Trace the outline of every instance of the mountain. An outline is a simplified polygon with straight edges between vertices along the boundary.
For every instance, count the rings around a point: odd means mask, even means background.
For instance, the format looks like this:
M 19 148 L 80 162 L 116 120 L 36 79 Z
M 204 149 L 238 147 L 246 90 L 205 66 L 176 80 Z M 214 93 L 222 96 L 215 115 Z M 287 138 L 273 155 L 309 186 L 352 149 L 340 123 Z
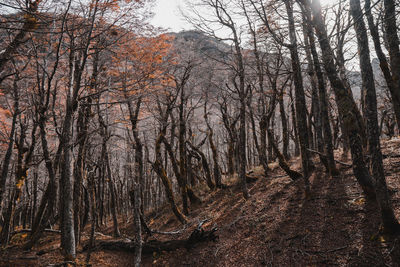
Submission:
M 213 57 L 225 59 L 228 57 L 231 51 L 231 47 L 227 44 L 221 41 L 216 38 L 211 37 L 200 31 L 192 30 L 188 31 L 182 31 L 178 33 L 168 33 L 175 38 L 174 43 L 179 50 L 179 48 L 193 51 L 200 54 Z

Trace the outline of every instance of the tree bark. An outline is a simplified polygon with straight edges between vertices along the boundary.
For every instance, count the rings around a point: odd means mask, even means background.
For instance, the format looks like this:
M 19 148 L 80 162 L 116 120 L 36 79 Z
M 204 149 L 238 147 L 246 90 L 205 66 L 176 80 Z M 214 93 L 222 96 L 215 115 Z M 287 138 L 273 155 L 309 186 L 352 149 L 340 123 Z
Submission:
M 361 7 L 360 0 L 350 0 L 350 12 L 355 21 L 354 26 L 356 33 L 362 80 L 362 85 L 365 91 L 365 110 L 367 121 L 367 132 L 369 153 L 371 157 L 371 166 L 372 174 L 375 179 L 375 186 L 376 198 L 380 208 L 382 222 L 384 229 L 384 231 L 392 233 L 396 232 L 400 229 L 400 225 L 395 217 L 390 198 L 388 194 L 380 145 L 377 108 L 376 92 L 372 67 L 370 60 L 370 53 L 368 45 L 368 38 Z
M 187 239 L 179 240 L 171 240 L 165 241 L 151 240 L 143 244 L 142 250 L 143 254 L 150 255 L 156 252 L 158 253 L 164 251 L 173 251 L 182 248 L 190 249 L 199 243 L 210 241 L 216 242 L 218 240 L 218 236 L 215 234 L 218 229 L 215 227 L 209 230 L 202 229 L 201 225 L 195 229 Z M 99 249 L 111 250 L 131 252 L 135 250 L 135 243 L 130 241 L 119 240 L 121 241 L 103 241 L 98 243 L 96 247 Z M 135 255 L 137 252 L 135 251 Z
M 306 27 L 306 36 L 309 40 L 310 50 L 312 57 L 312 62 L 309 63 L 314 65 L 314 69 L 317 80 L 318 86 L 318 91 L 319 103 L 321 118 L 321 125 L 323 132 L 323 140 L 325 147 L 327 157 L 327 161 L 329 172 L 331 176 L 336 176 L 340 173 L 336 167 L 334 156 L 334 148 L 333 143 L 332 133 L 329 121 L 329 117 L 328 108 L 329 104 L 327 100 L 327 96 L 325 83 L 321 66 L 315 43 L 316 43 L 311 23 L 311 13 L 309 7 L 305 7 Z
M 161 162 L 161 144 L 162 140 L 164 137 L 164 130 L 162 130 L 159 134 L 156 141 L 155 148 L 156 159 L 154 163 L 153 162 L 153 167 L 155 171 L 158 175 L 162 181 L 164 185 L 167 198 L 175 215 L 182 224 L 186 224 L 187 220 L 186 216 L 182 214 L 177 205 L 173 194 L 172 185 L 170 179 L 169 179 L 165 170 Z
M 298 135 L 300 147 L 301 158 L 302 162 L 303 174 L 305 182 L 305 190 L 307 197 L 310 193 L 309 182 L 309 178 L 312 167 L 311 158 L 308 150 L 309 139 L 307 127 L 307 115 L 306 102 L 304 93 L 303 82 L 301 71 L 301 67 L 297 49 L 297 44 L 294 21 L 293 14 L 293 9 L 291 0 L 285 0 L 286 11 L 288 15 L 289 29 L 289 34 L 291 45 L 289 48 L 290 49 L 293 77 L 295 92 L 296 119 L 296 123 L 298 131 Z
M 112 176 L 112 172 L 110 167 L 110 163 L 109 154 L 106 147 L 105 146 L 106 151 L 105 152 L 105 159 L 104 157 L 107 173 L 107 178 L 109 189 L 111 200 L 111 210 L 113 222 L 113 227 L 114 237 L 120 237 L 120 233 L 118 223 L 117 213 L 116 192 L 115 185 Z
M 193 145 L 189 142 L 188 143 L 189 145 L 193 151 L 194 151 L 200 156 L 203 168 L 205 174 L 208 187 L 212 190 L 216 189 L 215 188 L 215 185 L 212 179 L 211 173 L 207 159 L 204 153 L 198 148 Z
M 284 101 L 284 96 L 283 91 L 284 89 L 282 88 L 280 93 L 278 97 L 279 106 L 281 122 L 282 124 L 282 140 L 283 144 L 282 153 L 286 161 L 287 160 L 290 158 L 289 155 L 288 151 L 289 145 L 289 132 L 287 118 L 285 110 Z
M 390 69 L 386 57 L 382 50 L 381 44 L 377 27 L 374 22 L 371 12 L 371 5 L 370 0 L 366 0 L 365 5 L 366 15 L 371 35 L 373 40 L 376 53 L 380 62 L 380 67 L 384 76 L 392 98 L 393 107 L 398 128 L 400 130 L 400 73 L 399 75 L 400 67 L 400 60 L 399 39 L 397 33 L 396 8 L 393 0 L 388 0 L 384 1 L 384 27 L 388 46 L 390 65 Z
M 71 139 L 72 131 L 73 109 L 71 99 L 67 97 L 67 108 L 66 115 L 63 126 L 62 140 L 59 141 L 63 144 L 63 154 L 61 164 L 60 187 L 63 190 L 60 190 L 60 217 L 61 239 L 61 247 L 66 260 L 71 260 L 76 257 L 75 240 L 73 210 L 73 184 L 71 172 Z
M 213 162 L 213 172 L 214 180 L 216 187 L 221 188 L 222 188 L 222 180 L 220 168 L 218 151 L 213 139 L 214 133 L 213 129 L 212 128 L 208 119 L 207 102 L 207 100 L 204 104 L 204 119 L 206 123 L 208 130 L 208 139 L 212 154 Z
M 186 147 L 185 140 L 186 142 L 186 125 L 184 113 L 184 109 L 186 101 L 185 90 L 185 86 L 186 82 L 190 74 L 191 68 L 189 65 L 189 68 L 185 70 L 184 76 L 181 83 L 179 87 L 180 91 L 179 116 L 179 126 L 178 128 L 179 132 L 178 139 L 179 161 L 179 165 L 180 187 L 181 192 L 183 207 L 183 211 L 185 215 L 189 214 L 188 200 L 187 185 L 187 174 L 186 165 L 187 167 L 186 160 L 187 156 Z
M 363 150 L 363 142 L 362 137 L 364 134 L 363 129 L 361 129 L 359 119 L 357 115 L 359 112 L 357 106 L 343 83 L 338 76 L 334 62 L 334 56 L 322 17 L 320 4 L 319 0 L 314 0 L 311 7 L 313 15 L 313 22 L 322 52 L 322 57 L 325 69 L 335 94 L 338 108 L 343 117 L 344 126 L 346 133 L 350 140 L 350 145 L 353 162 L 353 172 L 358 182 L 367 196 L 373 198 L 375 197 L 375 193 L 373 183 L 365 162 Z M 309 6 L 308 0 L 304 0 L 305 6 Z
M 14 111 L 12 119 L 11 127 L 8 144 L 6 152 L 4 156 L 3 163 L 1 167 L 0 186 L 0 206 L 2 207 L 3 194 L 4 194 L 7 181 L 8 171 L 9 171 L 9 167 L 11 160 L 14 143 L 14 138 L 19 110 L 19 96 L 20 95 L 16 94 L 14 96 L 14 102 L 13 107 Z M 13 83 L 14 91 L 16 93 L 18 93 L 17 84 L 17 80 L 14 80 L 14 85 Z M 0 210 L 1 212 L 1 207 Z
M 134 228 L 135 232 L 134 243 L 134 266 L 136 267 L 140 267 L 141 265 L 142 247 L 143 247 L 142 238 L 142 233 L 141 226 L 142 222 L 141 213 L 141 197 L 140 186 L 136 181 L 131 192 L 131 200 L 133 208 L 134 220 Z
M 275 143 L 276 142 L 272 142 L 271 144 L 277 156 L 279 161 L 279 165 L 293 181 L 294 181 L 303 177 L 304 176 L 300 173 L 294 170 L 292 170 L 286 161 L 284 157 L 279 150 L 279 149 Z M 268 134 L 270 138 L 270 140 L 274 140 L 273 135 L 268 129 Z

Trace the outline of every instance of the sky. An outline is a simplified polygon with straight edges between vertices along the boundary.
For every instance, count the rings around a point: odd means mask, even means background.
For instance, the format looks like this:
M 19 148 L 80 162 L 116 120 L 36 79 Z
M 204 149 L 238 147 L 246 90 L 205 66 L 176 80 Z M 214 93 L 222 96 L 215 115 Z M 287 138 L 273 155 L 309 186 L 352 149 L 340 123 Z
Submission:
M 185 0 L 156 0 L 155 9 L 153 10 L 155 15 L 151 22 L 155 26 L 161 27 L 169 31 L 178 32 L 184 30 L 188 30 L 193 28 L 188 22 L 183 19 L 180 13 L 179 6 L 185 11 Z M 337 0 L 319 0 L 323 6 L 337 2 Z
M 151 22 L 153 25 L 165 28 L 171 31 L 178 32 L 182 30 L 187 30 L 192 28 L 181 16 L 179 9 L 179 5 L 184 9 L 184 0 L 156 0 L 156 6 L 154 11 L 155 15 Z

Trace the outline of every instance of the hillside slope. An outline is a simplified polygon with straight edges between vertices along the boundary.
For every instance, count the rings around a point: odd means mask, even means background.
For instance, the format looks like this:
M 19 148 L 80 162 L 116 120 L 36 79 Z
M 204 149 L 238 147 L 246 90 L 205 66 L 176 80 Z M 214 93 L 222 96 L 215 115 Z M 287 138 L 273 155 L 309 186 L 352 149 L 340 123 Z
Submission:
M 270 178 L 259 178 L 255 183 L 250 185 L 251 198 L 247 201 L 243 199 L 239 190 L 225 190 L 216 192 L 204 201 L 203 205 L 193 212 L 194 220 L 211 219 L 210 225 L 215 224 L 219 227 L 219 242 L 202 244 L 189 251 L 184 250 L 168 253 L 151 258 L 146 258 L 146 265 L 165 266 L 328 266 L 400 266 L 400 247 L 399 240 L 378 235 L 379 225 L 379 212 L 376 203 L 372 203 L 364 198 L 350 168 L 342 168 L 342 176 L 335 179 L 328 177 L 319 165 L 311 178 L 312 188 L 312 196 L 309 200 L 304 199 L 302 181 L 293 182 L 278 168 L 274 168 Z M 398 189 L 400 185 L 400 159 L 398 153 L 400 149 L 400 139 L 384 143 L 384 154 L 388 156 L 385 160 L 388 185 L 392 192 L 393 203 L 398 219 L 400 216 L 400 193 Z M 154 222 L 154 227 L 162 225 L 172 215 L 165 215 Z M 173 229 L 178 226 L 171 223 L 164 230 Z M 298 164 L 294 159 L 291 166 Z
M 327 177 L 320 165 L 311 177 L 312 189 L 312 198 L 304 200 L 302 181 L 293 182 L 278 169 L 274 169 L 269 179 L 262 178 L 250 186 L 251 198 L 245 202 L 239 190 L 231 192 L 227 191 L 214 193 L 204 204 L 205 210 L 195 216 L 199 219 L 208 217 L 219 226 L 219 242 L 202 244 L 190 251 L 183 250 L 162 255 L 156 259 L 146 261 L 147 266 L 229 266 L 400 266 L 400 246 L 398 238 L 390 238 L 378 235 L 379 223 L 379 214 L 377 205 L 364 198 L 350 168 L 342 168 L 342 176 L 335 179 Z M 385 162 L 388 185 L 392 192 L 393 203 L 398 219 L 400 216 L 400 195 L 398 191 L 400 174 L 400 158 L 397 154 L 400 149 L 400 139 L 384 143 L 384 153 L 388 156 L 397 155 L 397 157 L 386 157 Z
M 257 180 L 249 185 L 251 197 L 245 202 L 239 189 L 234 186 L 234 180 L 224 181 L 230 186 L 226 189 L 218 190 L 203 195 L 203 202 L 192 209 L 190 226 L 180 234 L 172 235 L 155 235 L 151 237 L 159 240 L 187 238 L 198 222 L 206 219 L 210 220 L 205 224 L 205 229 L 217 226 L 219 241 L 202 243 L 188 250 L 184 249 L 143 257 L 144 266 L 400 266 L 400 246 L 399 239 L 379 235 L 379 212 L 376 204 L 365 199 L 349 167 L 341 166 L 342 176 L 334 179 L 327 176 L 319 165 L 311 178 L 312 188 L 312 195 L 310 199 L 304 199 L 302 180 L 293 183 L 276 164 L 271 164 L 272 170 L 269 178 L 262 177 L 257 167 L 252 174 Z M 23 252 L 19 247 L 17 238 L 14 244 L 0 253 L 0 266 L 46 266 L 63 261 L 58 249 L 59 240 L 57 235 L 49 233 L 32 252 Z M 391 190 L 394 208 L 399 219 L 400 213 L 400 139 L 383 142 L 383 151 L 386 156 L 385 163 L 388 185 Z M 91 262 L 93 266 L 133 266 L 133 253 L 104 250 L 93 252 Z M 149 226 L 160 231 L 172 231 L 182 228 L 167 206 L 164 210 L 148 215 Z M 97 239 L 110 239 L 111 223 L 109 227 L 101 230 L 102 234 L 97 233 Z M 126 236 L 132 235 L 131 224 L 123 226 L 122 233 Z M 84 263 L 86 253 L 79 249 L 78 262 Z M 299 167 L 299 159 L 292 159 L 292 167 Z M 87 242 L 88 234 L 84 233 L 82 244 Z

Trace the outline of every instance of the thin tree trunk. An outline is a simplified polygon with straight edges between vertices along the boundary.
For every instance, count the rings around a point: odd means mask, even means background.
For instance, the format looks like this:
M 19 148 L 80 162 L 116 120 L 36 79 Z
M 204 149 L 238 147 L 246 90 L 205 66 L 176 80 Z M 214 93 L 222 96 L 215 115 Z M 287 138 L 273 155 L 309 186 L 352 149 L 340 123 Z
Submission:
M 294 101 L 292 92 L 292 88 L 290 88 L 289 97 L 290 95 L 291 105 L 290 103 L 291 111 L 291 119 L 293 132 L 292 137 L 292 139 L 295 145 L 295 149 L 294 154 L 295 156 L 299 156 L 300 154 L 300 147 L 299 143 L 298 134 L 296 123 L 296 111 L 294 105 Z
M 31 143 L 28 151 L 25 151 L 25 145 L 27 125 L 23 125 L 21 121 L 20 126 L 20 135 L 19 140 L 17 143 L 17 149 L 18 151 L 16 168 L 15 175 L 15 185 L 13 189 L 6 213 L 4 217 L 1 234 L 1 241 L 4 246 L 8 244 L 10 231 L 13 227 L 15 223 L 13 220 L 15 216 L 15 209 L 17 204 L 20 200 L 22 195 L 22 189 L 27 178 L 29 166 L 35 148 L 36 142 L 36 136 L 37 124 L 35 123 L 32 130 L 31 135 Z M 19 94 L 16 92 L 14 93 L 17 95 Z
M 14 84 L 13 85 L 15 94 L 14 97 L 13 114 L 12 121 L 7 150 L 4 156 L 3 163 L 1 167 L 0 186 L 0 205 L 2 208 L 3 193 L 4 195 L 5 190 L 10 162 L 11 160 L 14 143 L 14 138 L 17 120 L 19 112 L 19 98 L 17 86 L 17 80 L 14 80 Z M 1 213 L 1 209 L 0 207 L 0 211 Z
M 134 220 L 134 228 L 135 232 L 134 245 L 134 265 L 135 267 L 139 267 L 141 266 L 142 244 L 142 240 L 141 219 L 141 213 L 140 209 L 141 205 L 141 199 L 140 186 L 139 184 L 135 182 L 133 190 L 131 192 L 131 200 L 133 208 Z
M 118 225 L 117 211 L 116 208 L 116 195 L 114 183 L 112 176 L 112 172 L 110 167 L 110 163 L 109 154 L 106 147 L 105 148 L 105 158 L 104 158 L 106 166 L 107 174 L 108 178 L 107 179 L 109 188 L 109 192 L 111 197 L 111 210 L 113 222 L 114 233 L 114 237 L 120 237 L 120 233 Z
M 184 112 L 185 94 L 184 85 L 181 88 L 181 102 L 179 106 L 179 128 L 178 126 L 179 132 L 178 139 L 179 161 L 180 183 L 180 187 L 183 206 L 183 211 L 185 215 L 189 215 L 188 199 L 187 186 L 187 182 L 186 159 L 186 147 L 185 143 L 186 135 L 186 125 L 184 116 Z
M 81 214 L 82 212 L 81 207 L 81 203 L 83 183 L 83 174 L 85 158 L 86 150 L 86 146 L 87 134 L 90 112 L 91 102 L 89 97 L 87 105 L 82 104 L 79 110 L 77 125 L 77 139 L 79 144 L 77 158 L 76 162 L 74 165 L 74 173 L 73 171 L 74 179 L 74 222 L 75 238 L 77 245 L 79 244 L 81 235 Z
M 285 159 L 286 160 L 290 159 L 288 151 L 289 143 L 289 132 L 287 119 L 285 109 L 284 102 L 283 87 L 282 89 L 278 99 L 279 105 L 280 115 L 282 126 L 282 138 L 283 146 L 282 153 Z
M 212 128 L 208 119 L 207 102 L 204 105 L 204 119 L 206 123 L 208 130 L 208 139 L 210 147 L 212 152 L 213 164 L 213 169 L 214 179 L 215 185 L 219 188 L 223 187 L 222 186 L 222 180 L 220 168 L 218 152 L 217 147 L 215 146 L 213 138 L 214 134 L 213 128 Z
M 97 214 L 96 204 L 95 191 L 95 184 L 94 179 L 95 173 L 95 169 L 93 172 L 88 175 L 88 183 L 90 199 L 91 219 L 91 226 L 89 244 L 89 249 L 86 258 L 86 264 L 88 265 L 90 261 L 91 253 L 95 245 L 95 237 L 96 221 L 98 217 Z

